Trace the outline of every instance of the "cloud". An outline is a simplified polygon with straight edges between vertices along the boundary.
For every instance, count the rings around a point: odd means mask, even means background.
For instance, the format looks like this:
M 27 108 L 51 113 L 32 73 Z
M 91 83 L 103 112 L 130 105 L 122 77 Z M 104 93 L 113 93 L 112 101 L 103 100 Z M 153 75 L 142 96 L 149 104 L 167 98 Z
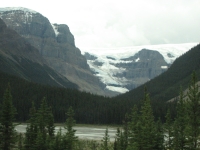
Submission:
M 72 33 L 75 37 L 76 46 L 80 48 L 83 47 L 123 47 L 137 45 L 175 43 L 198 42 L 200 38 L 200 32 L 199 28 L 200 24 L 200 8 L 199 10 L 200 0 L 176 0 L 178 1 L 170 0 L 166 1 L 160 0 L 161 1 L 155 0 L 126 0 L 122 1 L 110 0 L 84 0 L 86 1 L 78 0 L 72 0 L 43 1 L 35 0 L 34 2 L 30 0 L 8 0 L 1 3 L 1 7 L 9 7 L 18 6 L 30 8 L 39 12 L 48 18 L 53 23 L 63 23 L 68 25 Z

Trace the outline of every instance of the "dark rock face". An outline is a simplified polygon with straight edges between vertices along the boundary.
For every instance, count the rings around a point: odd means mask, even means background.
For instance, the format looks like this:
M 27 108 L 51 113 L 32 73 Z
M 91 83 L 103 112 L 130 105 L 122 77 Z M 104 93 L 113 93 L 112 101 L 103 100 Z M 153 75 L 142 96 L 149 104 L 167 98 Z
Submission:
M 35 82 L 42 84 L 47 84 L 47 85 L 63 87 L 70 88 L 78 88 L 76 87 L 78 86 L 71 82 L 48 66 L 47 66 L 45 61 L 36 48 L 34 47 L 17 33 L 17 32 L 9 28 L 8 29 L 6 25 L 0 18 L 0 71 L 17 76 L 30 81 Z
M 85 55 L 84 55 L 88 61 L 88 63 L 93 71 L 93 74 L 97 76 L 105 83 L 107 88 L 113 89 L 120 92 L 125 92 L 133 89 L 150 80 L 159 75 L 165 71 L 166 71 L 169 66 L 162 55 L 157 51 L 153 50 L 143 49 L 131 56 L 128 56 L 122 59 L 115 57 L 111 55 L 107 56 L 103 55 L 98 55 L 94 56 L 93 54 L 85 53 Z
M 114 76 L 121 78 L 125 77 L 128 81 L 126 87 L 127 88 L 130 90 L 135 88 L 140 85 L 157 76 L 165 71 L 166 70 L 160 67 L 163 66 L 168 66 L 168 65 L 161 54 L 159 52 L 151 50 L 143 49 L 142 50 L 135 54 L 135 55 L 128 58 L 122 60 L 128 61 L 132 61 L 130 63 L 126 63 L 112 64 L 119 68 L 125 68 L 125 70 L 123 73 L 119 73 Z
M 96 56 L 92 55 L 87 52 L 84 54 L 84 55 L 87 60 L 96 60 L 98 58 Z
M 92 74 L 85 58 L 81 53 L 79 49 L 75 47 L 74 37 L 71 33 L 68 26 L 61 24 L 62 25 L 55 24 L 51 25 L 48 19 L 37 12 L 33 12 L 28 10 L 22 10 L 18 10 L 0 11 L 0 16 L 9 28 L 11 28 L 14 30 L 27 40 L 30 44 L 36 48 L 43 57 L 49 66 L 66 77 L 72 82 L 78 85 L 80 90 L 104 95 L 106 93 L 101 89 L 105 86 L 99 81 L 99 79 Z
M 56 38 L 58 43 L 69 43 L 71 45 L 75 47 L 74 38 L 74 37 L 71 33 L 68 26 L 64 24 L 59 24 L 61 25 L 57 24 L 53 24 L 55 30 L 57 30 L 58 34 Z

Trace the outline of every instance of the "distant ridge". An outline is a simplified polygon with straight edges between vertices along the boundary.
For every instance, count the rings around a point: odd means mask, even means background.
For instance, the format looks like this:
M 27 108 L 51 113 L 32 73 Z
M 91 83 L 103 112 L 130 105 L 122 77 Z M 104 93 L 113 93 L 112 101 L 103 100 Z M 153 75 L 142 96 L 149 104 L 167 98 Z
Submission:
M 177 96 L 178 96 L 179 92 L 180 86 L 182 86 L 184 91 L 187 88 L 190 83 L 191 77 L 192 72 L 195 71 L 199 80 L 200 76 L 200 44 L 199 44 L 194 47 L 178 58 L 177 58 L 168 70 L 162 74 L 148 82 L 129 92 L 125 94 L 117 96 L 116 99 L 126 99 L 133 101 L 137 101 L 142 100 L 143 96 L 142 94 L 145 86 L 147 87 L 149 93 L 152 100 L 157 101 L 165 102 Z
M 188 50 L 197 45 L 197 43 L 185 43 L 181 44 L 167 44 L 153 45 L 135 46 L 131 47 L 109 48 L 87 48 L 81 49 L 82 54 L 85 55 L 86 58 L 91 70 L 92 70 L 94 75 L 95 75 L 105 84 L 107 89 L 121 93 L 127 92 L 150 80 L 159 75 L 168 69 L 173 62 L 179 57 L 188 51 Z

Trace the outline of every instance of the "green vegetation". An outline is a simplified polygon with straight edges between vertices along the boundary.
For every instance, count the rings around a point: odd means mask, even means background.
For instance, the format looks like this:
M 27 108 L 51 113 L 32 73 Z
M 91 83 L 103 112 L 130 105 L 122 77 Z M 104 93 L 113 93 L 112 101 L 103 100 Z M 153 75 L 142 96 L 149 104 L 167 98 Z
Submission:
M 8 84 L 8 87 L 5 92 L 4 94 L 3 103 L 0 110 L 1 110 L 0 115 L 0 149 L 3 150 L 9 150 L 14 147 L 14 144 L 16 140 L 16 134 L 14 128 L 15 128 L 14 124 L 16 111 L 12 103 L 12 97 L 10 92 L 10 88 Z
M 6 88 L 7 83 L 10 82 L 11 86 L 11 93 L 13 96 L 13 104 L 16 108 L 18 110 L 18 114 L 16 116 L 16 121 L 25 122 L 29 117 L 29 108 L 31 107 L 31 103 L 34 102 L 36 108 L 39 108 L 40 101 L 45 97 L 47 102 L 51 108 L 56 123 L 61 123 L 65 122 L 65 114 L 71 105 L 76 113 L 74 117 L 78 124 L 122 124 L 124 120 L 125 113 L 131 113 L 131 110 L 135 105 L 140 108 L 142 104 L 144 86 L 141 86 L 125 94 L 112 98 L 101 96 L 94 95 L 89 93 L 81 92 L 75 89 L 68 89 L 48 86 L 35 83 L 24 80 L 2 72 L 0 72 L 0 104 L 3 100 L 3 93 Z M 155 121 L 160 119 L 162 123 L 165 122 L 165 116 L 168 109 L 170 109 L 172 120 L 176 115 L 176 102 L 168 103 L 167 101 L 175 97 L 179 94 L 179 88 L 181 84 L 184 91 L 186 89 L 189 82 L 192 71 L 196 72 L 197 76 L 200 76 L 199 55 L 200 57 L 200 45 L 198 45 L 176 60 L 169 69 L 169 70 L 152 80 L 145 84 L 147 88 L 151 98 L 151 104 Z
M 156 121 L 154 117 L 151 103 L 149 95 L 146 89 L 144 91 L 144 97 L 140 107 L 134 106 L 131 113 L 124 118 L 122 131 L 119 127 L 116 132 L 116 137 L 114 142 L 110 142 L 108 129 L 106 128 L 104 137 L 103 137 L 102 141 L 87 141 L 78 139 L 75 135 L 76 131 L 72 128 L 75 126 L 75 118 L 74 120 L 75 112 L 70 106 L 66 114 L 66 120 L 64 124 L 64 127 L 67 131 L 64 135 L 61 129 L 55 134 L 54 118 L 51 107 L 49 107 L 45 97 L 41 100 L 39 108 L 37 110 L 33 102 L 30 110 L 27 128 L 25 134 L 17 133 L 14 129 L 15 125 L 14 125 L 16 110 L 13 105 L 10 87 L 7 88 L 4 94 L 3 102 L 1 106 L 0 121 L 0 150 L 10 150 L 14 149 L 25 150 L 82 150 L 86 149 L 89 150 L 150 150 L 163 150 L 167 149 L 174 150 L 184 150 L 188 149 L 195 150 L 199 150 L 200 130 L 200 95 L 199 86 L 197 83 L 197 77 L 195 71 L 192 75 L 191 83 L 189 86 L 189 90 L 187 94 L 188 98 L 184 101 L 183 96 L 182 87 L 177 102 L 176 112 L 177 114 L 174 120 L 172 120 L 170 111 L 169 109 L 166 115 L 166 122 L 162 125 L 160 120 Z

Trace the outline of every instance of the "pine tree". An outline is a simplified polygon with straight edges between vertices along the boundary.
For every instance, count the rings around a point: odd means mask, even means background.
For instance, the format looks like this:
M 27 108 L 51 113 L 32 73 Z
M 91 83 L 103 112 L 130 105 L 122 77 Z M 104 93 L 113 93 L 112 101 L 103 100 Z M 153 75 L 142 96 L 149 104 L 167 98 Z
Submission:
M 117 131 L 115 141 L 115 148 L 116 150 L 120 150 L 120 135 L 121 133 L 119 128 L 117 128 Z
M 36 149 L 33 147 L 35 146 L 37 137 L 38 129 L 36 117 L 36 111 L 35 106 L 33 101 L 32 103 L 32 108 L 31 106 L 29 114 L 30 118 L 28 121 L 27 128 L 26 127 L 25 139 L 24 144 L 25 150 L 32 150 Z
M 160 144 L 163 139 L 161 132 L 158 127 L 159 127 L 154 121 L 153 111 L 152 110 L 150 102 L 149 93 L 148 95 L 145 88 L 144 101 L 142 102 L 144 102 L 141 108 L 140 114 L 137 113 L 137 109 L 135 106 L 134 108 L 131 115 L 131 122 L 129 123 L 130 127 L 130 145 L 128 146 L 128 150 L 136 149 L 137 150 L 148 150 L 157 149 L 158 147 L 162 147 Z
M 61 128 L 60 128 L 56 135 L 55 136 L 55 137 L 51 144 L 50 149 L 51 150 L 64 150 L 65 148 L 64 149 L 63 139 L 62 132 Z
M 173 148 L 176 150 L 183 150 L 187 148 L 187 144 L 188 140 L 187 142 L 188 137 L 187 132 L 186 134 L 189 119 L 187 113 L 186 108 L 186 104 L 183 99 L 184 98 L 183 96 L 183 92 L 181 87 L 180 91 L 179 100 L 178 98 L 177 106 L 176 111 L 177 109 L 177 115 L 174 122 L 174 126 L 173 131 L 174 129 L 173 136 Z
M 8 85 L 8 87 L 5 92 L 4 94 L 2 108 L 1 107 L 0 120 L 1 129 L 0 132 L 1 137 L 0 144 L 0 149 L 3 150 L 11 150 L 15 145 L 17 137 L 16 134 L 14 122 L 15 120 L 16 109 L 14 107 L 12 101 L 12 97 L 10 89 L 10 85 Z
M 126 150 L 128 146 L 129 132 L 129 128 L 128 121 L 129 117 L 127 113 L 125 116 L 125 118 L 123 122 L 123 137 L 124 141 L 123 139 L 124 143 L 123 146 L 123 150 Z
M 47 143 L 45 138 L 44 137 L 44 133 L 39 130 L 37 134 L 37 136 L 36 141 L 34 146 L 35 150 L 47 150 L 48 148 L 47 147 Z
M 156 144 L 154 148 L 156 150 L 164 150 L 165 149 L 164 146 L 164 133 L 163 126 L 160 119 L 156 122 L 156 133 L 157 131 L 156 138 Z
M 156 136 L 157 134 L 156 125 L 155 125 L 153 113 L 150 102 L 149 95 L 145 92 L 144 104 L 143 105 L 141 108 L 141 114 L 140 119 L 142 131 L 141 133 L 142 139 L 142 144 L 141 142 L 142 149 L 149 150 L 151 150 L 155 148 L 156 144 Z
M 198 139 L 200 135 L 200 96 L 199 85 L 197 83 L 198 79 L 197 81 L 196 73 L 194 72 L 193 71 L 191 83 L 189 87 L 189 91 L 187 93 L 188 98 L 187 100 L 188 108 L 187 108 L 189 116 L 189 132 L 190 148 L 193 149 L 197 149 L 198 145 Z
M 104 136 L 102 140 L 103 144 L 102 142 L 102 146 L 101 149 L 104 150 L 109 150 L 109 144 L 110 138 L 108 134 L 108 128 L 106 128 Z
M 133 147 L 134 142 L 135 143 L 139 143 L 138 142 L 140 139 L 139 132 L 137 127 L 138 127 L 137 125 L 139 121 L 139 115 L 137 111 L 138 111 L 138 109 L 136 105 L 135 104 L 131 112 L 130 119 L 131 119 L 129 123 L 128 123 L 130 131 L 130 135 L 128 136 L 130 136 L 129 140 L 130 146 L 128 147 Z
M 54 118 L 51 108 L 49 108 L 47 112 L 47 129 L 49 137 L 52 138 L 54 137 L 55 126 L 54 125 Z
M 64 143 L 66 148 L 68 149 L 66 150 L 73 150 L 74 147 L 77 140 L 77 137 L 75 135 L 76 130 L 73 129 L 74 124 L 75 126 L 74 113 L 74 109 L 73 111 L 72 107 L 70 107 L 67 112 L 67 117 L 64 128 L 67 130 L 66 135 L 65 133 L 64 139 L 65 143 Z
M 118 150 L 125 150 L 124 145 L 124 135 L 122 131 L 121 132 L 119 128 L 117 128 L 117 131 L 115 141 L 115 149 Z
M 24 150 L 23 145 L 23 136 L 21 132 L 18 136 L 18 148 L 16 149 L 20 150 Z
M 54 123 L 54 118 L 50 107 L 48 107 L 45 96 L 42 100 L 41 104 L 37 112 L 36 116 L 36 120 L 39 132 L 38 132 L 40 135 L 40 137 L 36 137 L 39 139 L 37 140 L 42 140 L 43 143 L 46 143 L 46 145 L 43 145 L 47 147 L 45 148 L 49 148 L 49 144 L 54 136 L 54 132 L 55 128 Z
M 170 110 L 168 109 L 166 116 L 166 121 L 164 125 L 165 138 L 166 138 L 165 144 L 165 148 L 168 149 L 172 149 L 172 145 L 173 131 L 173 125 L 172 127 L 173 122 L 172 122 Z

